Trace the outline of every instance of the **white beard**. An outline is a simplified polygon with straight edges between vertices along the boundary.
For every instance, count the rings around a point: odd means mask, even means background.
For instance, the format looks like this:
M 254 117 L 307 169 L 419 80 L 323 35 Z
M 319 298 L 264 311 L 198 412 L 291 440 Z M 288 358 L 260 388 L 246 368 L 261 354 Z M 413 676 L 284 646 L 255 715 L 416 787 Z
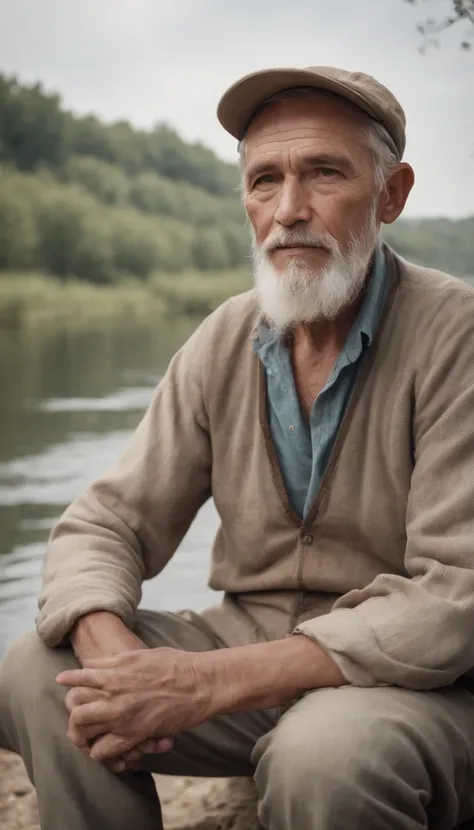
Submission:
M 336 240 L 332 236 L 319 237 L 310 231 L 283 229 L 268 239 L 263 246 L 253 245 L 254 279 L 261 310 L 269 324 L 278 331 L 284 332 L 302 323 L 334 319 L 355 300 L 364 285 L 370 261 L 375 249 L 379 236 L 376 220 L 376 207 L 375 205 L 358 237 L 352 237 L 347 254 L 343 254 Z M 313 271 L 303 259 L 293 258 L 283 273 L 277 273 L 268 257 L 267 250 L 276 244 L 310 243 L 320 244 L 331 250 L 330 262 L 319 271 Z

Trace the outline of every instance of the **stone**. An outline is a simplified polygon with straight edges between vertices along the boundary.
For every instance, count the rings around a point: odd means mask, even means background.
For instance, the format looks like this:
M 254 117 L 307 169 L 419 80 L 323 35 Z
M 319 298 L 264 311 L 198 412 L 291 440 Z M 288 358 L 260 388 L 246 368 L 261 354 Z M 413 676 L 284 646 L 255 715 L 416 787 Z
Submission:
M 160 796 L 165 830 L 261 830 L 257 817 L 257 802 L 255 788 L 252 779 L 218 779 L 160 776 L 154 776 Z M 35 791 L 28 778 L 20 756 L 0 750 L 0 827 L 4 830 L 40 830 Z

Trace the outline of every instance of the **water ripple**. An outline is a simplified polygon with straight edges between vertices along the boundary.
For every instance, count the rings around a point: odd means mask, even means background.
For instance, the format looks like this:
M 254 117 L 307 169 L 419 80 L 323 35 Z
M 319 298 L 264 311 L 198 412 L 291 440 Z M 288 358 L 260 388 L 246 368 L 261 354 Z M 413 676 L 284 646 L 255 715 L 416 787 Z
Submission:
M 115 393 L 104 397 L 87 397 L 53 398 L 40 402 L 36 407 L 42 411 L 62 413 L 69 412 L 120 412 L 146 409 L 150 402 L 154 390 L 148 386 L 146 387 L 127 387 L 120 389 Z
M 113 463 L 124 448 L 131 435 L 131 430 L 119 430 L 105 434 L 72 434 L 68 441 L 58 444 L 36 455 L 25 456 L 0 465 L 0 506 L 10 506 L 18 504 L 39 504 L 46 503 L 61 505 L 71 501 L 108 467 Z

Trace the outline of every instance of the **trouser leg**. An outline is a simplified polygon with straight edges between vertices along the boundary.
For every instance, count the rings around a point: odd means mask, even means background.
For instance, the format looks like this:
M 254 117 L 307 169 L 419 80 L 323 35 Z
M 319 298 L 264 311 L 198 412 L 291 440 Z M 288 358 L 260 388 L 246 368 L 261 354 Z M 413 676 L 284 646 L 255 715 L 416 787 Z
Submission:
M 474 696 L 458 686 L 435 692 L 417 692 L 392 688 L 367 689 L 348 687 L 315 691 L 303 698 L 282 717 L 277 726 L 258 741 L 252 757 L 257 767 L 255 777 L 260 798 L 260 820 L 268 830 L 400 830 L 451 830 L 459 823 L 474 816 Z
M 48 649 L 34 633 L 29 633 L 16 642 L 0 664 L 0 746 L 20 754 L 37 792 L 41 826 L 48 830 L 146 830 L 160 830 L 161 812 L 153 780 L 148 770 L 171 774 L 232 775 L 252 774 L 250 755 L 256 740 L 274 724 L 262 713 L 249 714 L 249 718 L 242 716 L 215 719 L 185 735 L 177 736 L 175 749 L 166 755 L 148 757 L 141 771 L 115 775 L 98 763 L 84 757 L 67 737 L 67 713 L 64 703 L 65 689 L 55 683 L 58 672 L 78 666 L 71 649 Z M 137 633 L 150 647 L 169 646 L 199 651 L 220 647 L 219 641 L 201 625 L 195 615 L 187 616 L 141 612 L 137 618 Z
M 29 633 L 14 644 L 0 665 L 0 745 L 21 755 L 30 779 L 37 789 L 40 823 L 45 830 L 93 830 L 135 827 L 139 830 L 158 830 L 161 826 L 161 811 L 152 778 L 148 773 L 115 775 L 102 766 L 84 757 L 67 737 L 67 711 L 64 704 L 65 691 L 55 683 L 55 678 L 60 671 L 78 666 L 72 651 L 65 649 L 48 649 L 34 633 Z

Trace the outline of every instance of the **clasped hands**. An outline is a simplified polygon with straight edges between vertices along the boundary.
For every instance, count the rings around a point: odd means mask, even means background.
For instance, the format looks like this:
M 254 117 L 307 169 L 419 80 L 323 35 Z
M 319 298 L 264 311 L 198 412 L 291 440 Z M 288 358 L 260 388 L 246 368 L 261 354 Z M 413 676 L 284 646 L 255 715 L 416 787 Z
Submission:
M 148 650 L 133 634 L 127 631 L 109 639 L 109 648 L 126 648 L 112 657 L 97 656 L 97 638 L 85 617 L 85 627 L 75 635 L 75 652 L 83 668 L 61 672 L 56 679 L 58 683 L 69 688 L 65 699 L 69 713 L 68 736 L 83 753 L 118 772 L 131 767 L 147 752 L 166 752 L 172 747 L 173 736 L 187 731 L 219 714 L 256 709 L 270 709 L 291 703 L 302 692 L 323 687 L 339 687 L 347 682 L 337 665 L 319 646 L 303 635 L 274 641 L 203 652 L 189 652 L 166 647 Z M 100 616 L 104 632 L 113 634 L 112 626 L 107 627 L 107 617 Z
M 113 657 L 86 660 L 83 668 L 61 672 L 56 679 L 58 683 L 69 688 L 65 701 L 69 714 L 68 737 L 86 755 L 109 766 L 116 772 L 120 772 L 138 760 L 144 752 L 166 752 L 172 747 L 173 735 L 186 731 L 210 718 L 213 713 L 211 680 L 204 655 L 167 648 L 156 648 L 124 652 Z

